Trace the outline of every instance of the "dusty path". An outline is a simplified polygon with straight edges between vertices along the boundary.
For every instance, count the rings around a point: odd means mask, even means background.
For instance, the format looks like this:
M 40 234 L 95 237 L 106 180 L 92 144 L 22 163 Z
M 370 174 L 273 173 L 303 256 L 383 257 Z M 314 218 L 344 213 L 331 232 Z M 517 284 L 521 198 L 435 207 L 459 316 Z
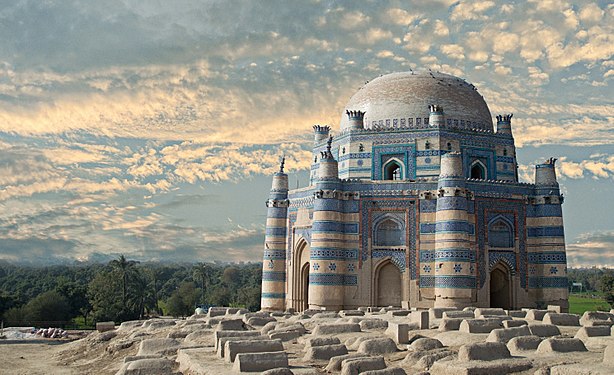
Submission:
M 54 355 L 64 348 L 65 342 L 50 341 L 38 340 L 0 340 L 0 374 L 23 375 L 45 375 L 54 374 L 66 375 L 79 374 L 75 370 L 58 362 Z

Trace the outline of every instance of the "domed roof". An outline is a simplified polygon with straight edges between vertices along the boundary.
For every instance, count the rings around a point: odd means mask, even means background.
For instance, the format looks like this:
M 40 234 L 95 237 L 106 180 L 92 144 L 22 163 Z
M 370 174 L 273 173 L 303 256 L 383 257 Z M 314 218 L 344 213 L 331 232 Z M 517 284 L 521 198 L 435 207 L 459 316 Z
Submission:
M 480 129 L 492 131 L 493 127 L 491 114 L 486 103 L 475 87 L 464 80 L 454 76 L 437 72 L 404 72 L 388 74 L 377 78 L 367 83 L 353 95 L 344 109 L 341 122 L 341 131 L 349 128 L 348 117 L 345 113 L 346 110 L 366 112 L 364 119 L 364 127 L 368 129 L 375 127 L 394 128 L 392 127 L 417 128 L 423 127 L 424 119 L 429 117 L 429 105 L 437 105 L 443 108 L 445 117 L 449 124 L 455 127 Z

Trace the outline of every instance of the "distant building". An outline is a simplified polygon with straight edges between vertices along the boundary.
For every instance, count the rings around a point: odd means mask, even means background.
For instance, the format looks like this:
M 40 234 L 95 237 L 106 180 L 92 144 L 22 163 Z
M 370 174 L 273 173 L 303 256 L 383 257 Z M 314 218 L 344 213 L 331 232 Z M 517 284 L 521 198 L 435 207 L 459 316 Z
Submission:
M 387 74 L 367 83 L 352 97 L 344 110 L 339 132 L 332 138 L 329 126 L 315 126 L 310 186 L 288 191 L 288 179 L 282 168 L 274 176 L 269 200 L 263 265 L 262 306 L 263 310 L 308 309 L 340 310 L 366 306 L 441 307 L 488 306 L 509 309 L 560 304 L 564 312 L 568 307 L 568 285 L 560 191 L 555 172 L 555 158 L 535 167 L 535 184 L 518 183 L 516 151 L 511 126 L 512 115 L 498 115 L 495 129 L 487 103 L 472 84 L 453 76 L 432 72 Z

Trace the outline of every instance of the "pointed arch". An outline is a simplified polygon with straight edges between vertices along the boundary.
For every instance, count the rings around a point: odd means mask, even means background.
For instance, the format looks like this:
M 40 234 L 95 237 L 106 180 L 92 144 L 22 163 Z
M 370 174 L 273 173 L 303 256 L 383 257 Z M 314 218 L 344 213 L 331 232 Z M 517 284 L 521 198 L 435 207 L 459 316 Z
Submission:
M 490 271 L 489 289 L 490 299 L 490 307 L 497 307 L 509 310 L 514 308 L 512 281 L 512 275 L 511 270 L 507 264 L 502 259 L 494 264 Z
M 308 242 L 305 238 L 301 237 L 295 243 L 292 269 L 293 273 L 293 278 L 292 293 L 293 297 L 292 306 L 298 311 L 302 311 L 308 308 L 308 285 L 310 265 L 310 246 Z
M 483 162 L 479 160 L 474 160 L 476 161 L 473 161 L 470 167 L 470 178 L 475 179 L 479 179 L 483 180 L 487 179 L 487 169 Z
M 374 267 L 373 280 L 373 306 L 389 306 L 400 307 L 402 298 L 402 272 L 394 262 L 393 263 L 391 258 L 385 258 Z
M 403 162 L 397 158 L 390 158 L 382 167 L 384 180 L 402 180 L 405 174 L 404 172 L 405 170 Z
M 510 248 L 514 247 L 514 225 L 506 217 L 501 215 L 497 215 L 489 221 L 488 228 L 488 244 L 490 248 Z
M 375 222 L 373 226 L 374 231 L 373 234 L 373 246 L 404 246 L 406 242 L 406 233 L 404 221 L 392 215 L 384 215 Z

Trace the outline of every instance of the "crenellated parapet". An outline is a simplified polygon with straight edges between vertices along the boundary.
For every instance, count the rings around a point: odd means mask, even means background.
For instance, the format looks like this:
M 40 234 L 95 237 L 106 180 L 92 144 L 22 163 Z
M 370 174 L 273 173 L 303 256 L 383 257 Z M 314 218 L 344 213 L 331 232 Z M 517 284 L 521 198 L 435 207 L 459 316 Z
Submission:
M 346 114 L 348 117 L 348 123 L 349 129 L 354 130 L 359 130 L 364 129 L 364 118 L 365 112 L 358 110 L 346 110 Z
M 327 139 L 329 136 L 330 131 L 331 127 L 328 125 L 319 125 L 315 124 L 317 125 L 313 125 L 314 135 L 314 140 L 315 144 L 318 144 Z
M 497 134 L 512 135 L 511 124 L 511 120 L 513 116 L 513 114 L 506 114 L 504 115 L 498 115 L 496 116 L 497 122 L 496 132 Z

